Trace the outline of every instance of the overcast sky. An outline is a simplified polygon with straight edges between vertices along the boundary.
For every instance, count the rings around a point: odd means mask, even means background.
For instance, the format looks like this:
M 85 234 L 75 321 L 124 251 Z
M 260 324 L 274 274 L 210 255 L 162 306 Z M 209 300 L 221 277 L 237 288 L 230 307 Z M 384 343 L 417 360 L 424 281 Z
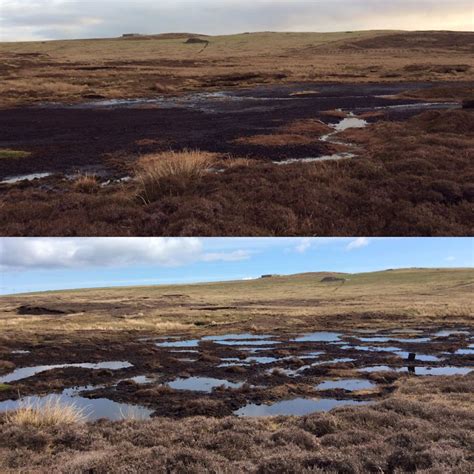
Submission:
M 227 34 L 250 31 L 340 31 L 370 29 L 443 29 L 473 31 L 474 27 L 474 2 L 470 0 L 224 0 L 0 0 L 0 41 L 11 41 L 71 38 L 115 37 L 128 32 L 146 33 L 179 32 L 194 32 L 206 34 Z
M 0 238 L 0 294 L 60 289 L 142 285 L 252 279 L 268 273 L 285 274 L 320 271 L 336 271 L 353 273 L 404 267 L 474 267 L 474 240 L 466 238 L 225 238 L 22 238 Z

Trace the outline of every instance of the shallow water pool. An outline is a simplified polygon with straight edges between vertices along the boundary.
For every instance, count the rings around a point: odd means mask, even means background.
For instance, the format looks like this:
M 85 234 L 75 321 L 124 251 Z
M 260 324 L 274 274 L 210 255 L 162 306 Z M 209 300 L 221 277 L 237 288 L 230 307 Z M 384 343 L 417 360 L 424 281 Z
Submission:
M 316 412 L 325 412 L 337 407 L 346 406 L 356 406 L 365 405 L 369 403 L 364 401 L 346 400 L 339 400 L 327 398 L 323 399 L 317 399 L 295 398 L 296 399 L 280 401 L 270 405 L 264 404 L 249 404 L 235 411 L 234 414 L 238 416 L 255 417 L 261 417 L 282 415 L 291 416 L 291 415 L 298 416 L 305 415 Z

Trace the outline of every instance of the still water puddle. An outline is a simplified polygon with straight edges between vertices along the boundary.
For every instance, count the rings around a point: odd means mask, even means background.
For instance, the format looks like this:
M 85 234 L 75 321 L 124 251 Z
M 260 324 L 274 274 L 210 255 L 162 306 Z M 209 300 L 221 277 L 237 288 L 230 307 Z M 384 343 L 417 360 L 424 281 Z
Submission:
M 50 395 L 42 397 L 35 396 L 26 398 L 19 400 L 9 400 L 0 402 L 0 412 L 4 412 L 16 410 L 26 405 L 41 408 L 54 401 L 58 400 L 65 405 L 73 405 L 79 409 L 82 410 L 88 421 L 94 421 L 103 418 L 116 421 L 129 418 L 138 419 L 148 419 L 154 411 L 144 407 L 128 404 L 115 402 L 108 399 L 89 399 L 78 395 L 74 395 L 74 390 L 65 390 L 61 395 Z
M 298 376 L 302 374 L 306 370 L 316 366 L 336 364 L 339 363 L 345 363 L 352 362 L 356 359 L 350 358 L 335 358 L 335 359 L 323 361 L 318 361 L 314 363 L 302 366 L 297 369 L 279 369 L 287 375 L 291 377 Z
M 454 354 L 459 355 L 474 355 L 474 348 L 463 348 L 455 351 Z
M 274 164 L 281 165 L 285 165 L 295 163 L 321 162 L 324 161 L 334 161 L 351 159 L 357 156 L 353 153 L 347 152 L 340 152 L 342 153 L 337 153 L 329 155 L 323 155 L 318 157 L 296 158 L 289 159 L 280 161 L 275 161 Z
M 213 389 L 218 387 L 233 388 L 240 388 L 244 383 L 235 383 L 225 380 L 218 379 L 206 377 L 190 377 L 188 378 L 178 378 L 166 384 L 170 387 L 177 390 L 186 390 L 204 392 L 210 393 Z
M 388 371 L 407 372 L 419 375 L 447 376 L 458 375 L 465 375 L 472 371 L 472 368 L 458 367 L 449 366 L 445 367 L 425 367 L 411 366 L 407 367 L 395 368 L 384 365 L 377 365 L 358 369 L 359 371 L 364 372 L 381 372 Z
M 136 376 L 125 380 L 130 381 L 131 381 L 137 384 L 150 384 L 155 382 L 156 380 L 155 378 L 148 376 Z
M 386 337 L 359 337 L 358 339 L 362 342 L 370 342 L 374 343 L 379 342 L 386 342 L 393 341 L 397 342 L 416 343 L 421 343 L 430 342 L 431 338 L 428 337 L 424 338 L 406 338 Z
M 210 341 L 217 342 L 233 340 L 234 341 L 241 341 L 267 339 L 269 339 L 273 336 L 269 335 L 255 335 L 248 333 L 244 333 L 240 334 L 229 334 L 214 336 L 206 336 L 201 339 L 205 341 Z
M 72 367 L 90 369 L 96 370 L 101 369 L 118 370 L 131 367 L 133 366 L 129 362 L 119 361 L 111 361 L 113 362 L 90 363 L 65 364 L 51 365 L 46 365 L 40 366 L 19 368 L 4 376 L 0 377 L 0 383 L 7 383 L 16 381 L 33 376 L 37 374 L 51 370 L 63 368 L 68 368 Z
M 391 367 L 384 365 L 376 365 L 378 366 L 374 366 L 357 369 L 360 370 L 358 371 L 370 373 L 375 372 L 379 372 L 394 371 L 395 369 Z
M 323 382 L 315 387 L 317 390 L 321 390 L 342 389 L 348 391 L 355 391 L 372 389 L 377 386 L 371 382 L 367 380 L 361 379 L 343 379 L 341 380 L 331 380 Z
M 278 361 L 282 359 L 271 357 L 262 357 L 252 356 L 245 359 L 232 358 L 222 359 L 222 361 L 225 361 L 216 367 L 225 367 L 242 365 L 253 364 L 257 364 L 264 365 L 273 363 Z
M 246 341 L 238 340 L 222 340 L 218 341 L 214 341 L 217 343 L 221 345 L 238 346 L 263 346 L 280 344 L 280 341 L 270 340 L 244 340 Z
M 310 333 L 293 339 L 290 341 L 297 342 L 336 342 L 340 341 L 342 334 L 333 332 L 316 332 Z
M 367 121 L 356 117 L 350 116 L 351 117 L 345 118 L 335 125 L 334 129 L 335 128 L 337 132 L 355 128 L 364 128 L 368 125 Z
M 435 333 L 434 335 L 438 337 L 448 337 L 452 335 L 468 335 L 469 333 L 469 331 L 463 330 L 456 330 L 452 329 L 454 330 L 441 330 Z
M 373 346 L 347 345 L 343 345 L 340 349 L 347 350 L 367 351 L 372 352 L 394 352 L 392 353 L 398 352 L 402 352 L 402 349 L 398 347 L 386 346 L 388 347 L 380 346 Z
M 28 174 L 8 177 L 1 181 L 0 182 L 2 184 L 14 184 L 23 181 L 32 181 L 36 179 L 41 179 L 52 175 L 54 173 L 31 173 L 33 174 Z
M 453 367 L 454 366 L 442 367 L 419 367 L 411 366 L 398 369 L 396 371 L 403 372 L 408 372 L 413 373 L 417 375 L 426 375 L 439 376 L 444 375 L 448 376 L 457 375 L 465 375 L 473 370 L 473 368 Z
M 248 404 L 233 413 L 238 416 L 259 417 L 283 415 L 290 416 L 298 416 L 305 415 L 316 412 L 325 412 L 337 407 L 346 406 L 354 406 L 365 405 L 369 403 L 364 401 L 327 399 L 314 399 L 296 398 L 296 399 L 277 402 L 271 405 L 261 404 Z
M 440 358 L 436 356 L 423 354 L 415 354 L 415 361 L 430 362 L 436 362 L 440 361 Z M 396 351 L 395 354 L 400 357 L 404 359 L 408 359 L 410 354 L 409 352 L 403 351 Z
M 191 340 L 169 341 L 156 343 L 155 345 L 158 347 L 198 347 L 199 345 L 200 340 L 198 339 L 193 339 Z

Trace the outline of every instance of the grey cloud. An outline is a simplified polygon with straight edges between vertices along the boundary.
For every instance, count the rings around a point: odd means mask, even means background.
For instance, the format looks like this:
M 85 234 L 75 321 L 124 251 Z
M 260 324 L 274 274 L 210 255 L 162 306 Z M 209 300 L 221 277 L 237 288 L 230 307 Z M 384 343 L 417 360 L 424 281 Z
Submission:
M 194 1 L 174 0 L 0 0 L 0 39 L 10 40 L 23 39 L 18 36 L 26 33 L 33 38 L 46 39 L 80 37 L 98 37 L 117 36 L 125 32 L 155 33 L 178 31 L 187 31 L 214 34 L 227 34 L 248 31 L 279 30 L 334 31 L 352 29 L 394 28 L 399 29 L 441 29 L 472 29 L 473 8 L 470 0 L 352 0 L 315 0 L 311 1 L 293 0 L 199 0 Z

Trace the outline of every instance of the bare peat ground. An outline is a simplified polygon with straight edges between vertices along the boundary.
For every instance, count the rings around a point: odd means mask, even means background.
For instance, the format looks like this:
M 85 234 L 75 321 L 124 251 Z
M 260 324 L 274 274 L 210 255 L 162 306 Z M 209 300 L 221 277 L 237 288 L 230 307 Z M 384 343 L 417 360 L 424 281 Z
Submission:
M 472 470 L 473 384 L 472 270 L 421 270 L 411 269 L 352 275 L 319 273 L 203 285 L 83 290 L 2 297 L 0 319 L 0 411 L 14 408 L 19 396 L 57 394 L 88 407 L 95 422 L 42 428 L 9 425 L 0 414 L 0 467 L 3 472 L 198 472 L 444 472 L 468 472 Z M 133 418 L 125 421 L 96 420 L 102 416 L 114 419 Z M 61 368 L 36 366 L 77 364 Z M 251 415 L 278 415 L 254 419 Z M 130 405 L 139 408 L 121 413 Z M 80 368 L 78 364 L 100 364 Z
M 0 178 L 7 179 L 0 187 L 3 205 L 0 211 L 1 235 L 385 235 L 470 235 L 472 218 L 472 159 L 474 120 L 472 110 L 460 110 L 462 99 L 472 94 L 472 82 L 452 84 L 315 84 L 267 86 L 238 91 L 130 101 L 99 101 L 60 107 L 56 105 L 0 110 L 0 147 L 32 153 L 26 157 L 0 159 Z M 135 182 L 123 183 L 118 180 L 134 175 L 135 161 L 143 155 L 187 148 L 217 153 L 216 167 L 191 188 L 165 194 L 155 202 L 145 204 L 138 199 Z M 368 128 L 349 131 L 334 141 L 323 137 L 346 116 L 368 121 Z M 101 184 L 91 190 L 78 189 L 73 177 L 93 173 Z M 12 182 L 12 177 L 33 174 L 53 174 L 40 180 Z M 306 162 L 307 158 L 344 157 L 344 153 L 353 153 L 354 159 Z M 281 166 L 276 163 L 296 160 Z
M 240 89 L 263 84 L 280 85 L 295 83 L 335 82 L 344 83 L 397 83 L 401 81 L 433 82 L 440 81 L 472 81 L 474 33 L 442 31 L 410 32 L 396 31 L 353 31 L 334 33 L 256 33 L 204 38 L 210 43 L 204 51 L 201 44 L 187 44 L 190 34 L 159 35 L 122 39 L 0 43 L 0 106 L 7 107 L 50 102 L 65 102 L 78 103 L 95 98 L 112 99 L 153 97 L 158 94 L 179 95 L 189 91 L 206 92 L 220 91 L 225 88 Z

